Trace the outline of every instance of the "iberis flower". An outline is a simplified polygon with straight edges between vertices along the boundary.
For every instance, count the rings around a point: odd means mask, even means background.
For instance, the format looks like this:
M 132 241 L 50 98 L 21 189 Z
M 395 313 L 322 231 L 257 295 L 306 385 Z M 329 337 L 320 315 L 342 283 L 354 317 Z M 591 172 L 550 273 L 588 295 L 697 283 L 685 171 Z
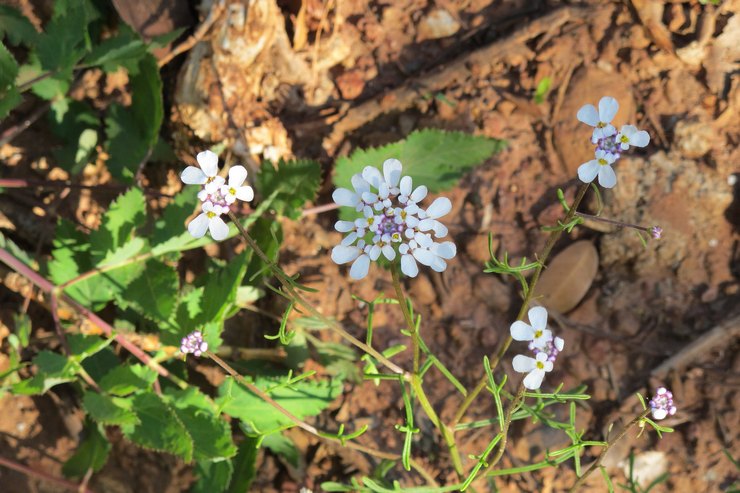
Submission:
M 529 349 L 533 352 L 534 358 L 522 355 L 514 356 L 513 365 L 515 371 L 527 374 L 523 382 L 526 388 L 532 390 L 539 389 L 546 373 L 552 370 L 558 355 L 564 347 L 564 340 L 559 337 L 553 337 L 552 333 L 547 327 L 547 310 L 543 307 L 534 307 L 527 312 L 530 324 L 520 321 L 515 321 L 510 328 L 511 338 L 518 341 L 529 341 Z
M 363 216 L 353 221 L 340 220 L 335 225 L 335 230 L 348 235 L 332 251 L 332 260 L 338 264 L 352 263 L 349 275 L 354 279 L 362 279 L 367 275 L 371 261 L 377 261 L 382 256 L 390 262 L 400 257 L 401 272 L 410 277 L 418 275 L 418 262 L 439 272 L 445 271 L 447 262 L 457 254 L 455 244 L 450 241 L 438 242 L 434 240 L 447 236 L 448 230 L 438 219 L 450 212 L 452 205 L 447 197 L 438 197 L 426 210 L 418 205 L 427 195 L 427 188 L 422 185 L 414 188 L 411 177 L 402 175 L 402 163 L 396 159 L 388 159 L 383 164 L 383 172 L 372 166 L 365 167 L 363 171 L 353 176 L 351 180 L 353 190 L 338 187 L 331 196 L 338 205 L 352 208 Z
M 228 235 L 229 229 L 221 216 L 228 213 L 232 204 L 237 200 L 250 201 L 254 198 L 253 189 L 245 184 L 247 170 L 242 166 L 234 166 L 230 168 L 228 184 L 223 177 L 218 176 L 218 158 L 216 154 L 210 151 L 202 151 L 196 157 L 199 167 L 189 166 L 182 172 L 181 178 L 184 183 L 189 184 L 201 185 L 202 189 L 198 194 L 198 198 L 202 203 L 201 208 L 202 212 L 188 224 L 188 230 L 193 237 L 200 238 L 209 230 L 213 239 L 219 241 L 225 239 Z
M 664 387 L 658 388 L 654 397 L 649 402 L 651 413 L 654 419 L 661 420 L 668 416 L 672 416 L 676 413 L 677 409 L 674 403 L 672 393 Z
M 195 331 L 185 336 L 181 341 L 180 351 L 184 354 L 192 354 L 197 357 L 208 350 L 208 344 L 203 339 L 202 333 L 199 331 Z
M 638 130 L 634 125 L 623 125 L 618 132 L 611 123 L 619 108 L 618 102 L 613 97 L 603 97 L 599 102 L 598 110 L 591 104 L 584 105 L 577 113 L 578 120 L 594 127 L 591 140 L 596 145 L 595 158 L 581 165 L 578 169 L 579 179 L 588 184 L 598 177 L 599 184 L 606 188 L 613 188 L 616 184 L 616 176 L 611 165 L 618 160 L 622 152 L 628 150 L 630 146 L 639 147 L 646 147 L 650 140 L 649 134 L 643 130 Z

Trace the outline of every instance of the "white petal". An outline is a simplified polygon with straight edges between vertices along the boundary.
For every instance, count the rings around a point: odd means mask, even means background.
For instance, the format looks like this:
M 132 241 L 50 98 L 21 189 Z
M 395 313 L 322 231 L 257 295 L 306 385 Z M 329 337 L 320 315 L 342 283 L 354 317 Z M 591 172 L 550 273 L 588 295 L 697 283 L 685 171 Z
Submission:
M 618 111 L 619 105 L 616 99 L 612 97 L 602 97 L 599 103 L 599 121 L 606 123 L 610 123 L 613 119 Z
M 186 184 L 203 184 L 207 181 L 207 177 L 203 171 L 199 168 L 192 166 L 188 166 L 181 174 L 181 180 Z
M 413 256 L 409 254 L 405 254 L 401 256 L 401 269 L 404 274 L 409 277 L 416 277 L 418 273 L 418 267 L 416 262 Z
M 426 210 L 428 217 L 435 219 L 443 216 L 450 212 L 452 206 L 451 202 L 448 198 L 444 197 L 438 197 Z
M 422 185 L 418 187 L 417 187 L 411 195 L 410 197 L 412 201 L 416 202 L 420 202 L 421 201 L 427 196 L 428 190 L 426 186 Z
M 433 241 L 429 235 L 418 232 L 414 235 L 414 238 L 418 244 L 422 246 L 424 248 L 429 248 L 433 245 Z
M 412 188 L 412 178 L 409 176 L 403 176 L 400 180 L 400 193 L 407 196 L 411 194 Z
M 545 372 L 541 370 L 533 370 L 524 378 L 523 383 L 526 389 L 534 390 L 539 389 L 545 376 Z
M 387 183 L 383 182 L 380 185 L 378 195 L 379 198 L 385 201 L 389 197 L 390 191 L 389 186 Z M 387 204 L 383 203 L 388 207 L 390 207 L 391 203 Z M 365 193 L 362 194 L 365 195 Z
M 364 278 L 367 274 L 369 269 L 370 259 L 368 255 L 364 254 L 358 257 L 352 265 L 350 271 L 350 277 L 357 280 Z
M 542 331 L 546 329 L 547 325 L 547 320 L 548 316 L 547 311 L 544 307 L 539 306 L 531 308 L 528 312 L 528 316 L 531 326 L 536 330 Z
M 630 138 L 630 144 L 637 147 L 644 147 L 648 145 L 650 141 L 650 136 L 647 131 L 642 130 L 637 132 L 632 136 Z
M 428 250 L 420 248 L 416 248 L 412 253 L 415 259 L 420 263 L 427 266 L 431 266 L 434 261 L 437 257 Z
M 191 221 L 188 225 L 188 230 L 191 235 L 196 238 L 200 238 L 204 236 L 208 228 L 209 224 L 209 218 L 205 212 L 199 215 Z
M 385 257 L 386 258 L 391 261 L 395 259 L 396 255 L 396 253 L 394 249 L 391 245 L 386 245 L 382 247 L 382 252 Z
M 585 183 L 589 183 L 593 181 L 596 177 L 598 175 L 600 166 L 597 160 L 592 160 L 585 163 L 578 167 L 578 175 L 579 179 Z
M 337 245 L 332 250 L 331 258 L 334 262 L 341 265 L 349 262 L 354 260 L 362 253 L 361 249 L 355 246 L 351 246 Z
M 433 261 L 430 267 L 437 272 L 442 272 L 446 269 L 447 265 L 447 264 L 442 258 L 435 256 Z
M 206 175 L 210 177 L 216 176 L 218 172 L 218 156 L 210 150 L 205 150 L 207 151 L 200 152 L 196 157 L 198 163 L 201 168 Z
M 433 229 L 434 230 L 434 234 L 436 238 L 442 238 L 448 235 L 448 228 L 442 223 L 438 221 L 435 221 Z
M 359 197 L 354 193 L 348 189 L 344 188 L 338 188 L 333 191 L 332 197 L 335 203 L 341 206 L 345 206 L 354 207 L 359 201 Z
M 245 167 L 240 165 L 232 166 L 229 170 L 229 181 L 228 183 L 230 188 L 238 188 L 242 186 L 247 177 L 248 173 Z
M 379 188 L 381 181 L 383 181 L 383 178 L 380 172 L 376 167 L 368 166 L 363 169 L 362 176 L 372 187 Z
M 447 259 L 451 259 L 455 257 L 456 253 L 456 245 L 450 241 L 439 243 L 434 245 L 434 253 L 442 258 Z
M 220 216 L 215 216 L 209 220 L 209 230 L 213 239 L 217 241 L 221 241 L 227 237 L 229 232 L 229 227 L 223 220 Z
M 340 244 L 344 246 L 348 246 L 355 242 L 358 237 L 358 235 L 356 232 L 352 232 L 346 237 L 342 240 Z
M 251 186 L 241 186 L 236 191 L 236 198 L 243 201 L 247 202 L 251 201 L 254 197 L 254 192 Z
M 513 358 L 512 362 L 514 370 L 521 373 L 529 372 L 536 368 L 535 364 L 536 360 L 532 358 L 522 355 L 517 355 Z
M 559 337 L 555 337 L 554 340 L 554 344 L 555 348 L 559 351 L 562 351 L 564 346 L 564 341 L 563 339 Z
M 616 175 L 614 171 L 611 166 L 607 165 L 602 165 L 598 173 L 598 177 L 599 184 L 605 188 L 613 188 L 616 184 Z
M 668 413 L 665 409 L 653 409 L 651 412 L 654 419 L 659 420 L 666 418 Z
M 409 228 L 414 228 L 418 226 L 419 222 L 420 222 L 419 219 L 414 216 L 408 214 L 405 222 L 406 224 Z
M 351 181 L 353 187 L 357 193 L 361 195 L 362 193 L 370 190 L 370 185 L 359 173 L 352 176 Z
M 510 328 L 510 333 L 513 340 L 520 341 L 529 341 L 533 340 L 534 334 L 534 329 L 529 325 L 522 321 L 515 321 Z
M 598 124 L 599 120 L 599 115 L 595 107 L 591 104 L 587 104 L 580 108 L 577 114 L 577 119 L 582 122 L 594 127 Z
M 368 253 L 370 260 L 375 261 L 378 259 L 381 253 L 381 247 L 378 245 L 373 245 L 370 249 Z
M 389 186 L 394 187 L 398 185 L 401 178 L 402 165 L 400 161 L 392 158 L 393 159 L 387 159 L 383 164 L 383 172 L 385 181 Z
M 436 221 L 436 220 L 429 218 L 426 219 L 419 221 L 418 225 L 418 229 L 421 231 L 427 231 L 432 230 Z
M 355 223 L 351 221 L 346 221 L 340 220 L 335 223 L 335 230 L 342 233 L 351 231 L 355 229 Z

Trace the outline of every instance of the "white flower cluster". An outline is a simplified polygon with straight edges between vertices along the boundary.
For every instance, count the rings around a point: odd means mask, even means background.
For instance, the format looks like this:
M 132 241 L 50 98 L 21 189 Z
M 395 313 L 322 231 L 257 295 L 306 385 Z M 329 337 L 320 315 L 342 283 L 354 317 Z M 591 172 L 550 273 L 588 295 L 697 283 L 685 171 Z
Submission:
M 511 338 L 518 341 L 530 341 L 529 348 L 534 354 L 534 358 L 522 355 L 518 355 L 513 358 L 513 367 L 516 372 L 528 373 L 523 382 L 526 388 L 532 390 L 539 389 L 546 373 L 552 371 L 557 356 L 564 346 L 564 341 L 559 337 L 553 337 L 552 333 L 547 327 L 547 310 L 542 307 L 534 307 L 527 312 L 530 324 L 520 321 L 515 321 L 510 328 Z
M 229 212 L 231 205 L 238 199 L 244 201 L 251 201 L 254 197 L 254 191 L 250 186 L 244 185 L 248 172 L 243 166 L 234 166 L 230 168 L 228 182 L 222 177 L 218 176 L 218 156 L 210 151 L 202 151 L 196 157 L 199 167 L 189 166 L 181 173 L 181 180 L 186 184 L 202 185 L 202 190 L 197 194 L 202 203 L 202 212 L 188 224 L 188 230 L 193 237 L 200 238 L 209 230 L 214 240 L 219 241 L 227 237 L 229 228 L 220 216 Z
M 425 210 L 418 205 L 427 195 L 427 189 L 423 184 L 413 189 L 411 176 L 402 176 L 402 163 L 396 159 L 388 159 L 383 164 L 383 172 L 372 166 L 365 167 L 363 171 L 353 176 L 351 180 L 354 191 L 340 187 L 333 192 L 333 199 L 338 205 L 349 207 L 362 213 L 362 217 L 352 221 L 339 220 L 334 226 L 337 231 L 348 234 L 332 251 L 332 260 L 338 264 L 353 263 L 350 269 L 350 276 L 355 279 L 362 279 L 367 275 L 371 261 L 377 261 L 382 254 L 388 261 L 393 261 L 400 255 L 401 272 L 410 277 L 415 277 L 418 273 L 417 262 L 442 273 L 447 267 L 446 261 L 456 256 L 456 246 L 452 241 L 436 242 L 435 238 L 444 238 L 449 231 L 438 219 L 447 214 L 451 209 L 451 201 L 445 197 L 439 197 Z
M 598 177 L 599 184 L 606 188 L 613 188 L 616 184 L 616 175 L 612 167 L 623 151 L 629 150 L 630 146 L 641 147 L 647 146 L 650 140 L 649 134 L 643 130 L 638 130 L 634 125 L 623 125 L 618 133 L 611 123 L 619 108 L 617 100 L 612 97 L 602 97 L 598 105 L 598 110 L 590 103 L 580 108 L 577 114 L 578 120 L 594 128 L 592 136 L 592 143 L 596 144 L 595 158 L 581 165 L 578 169 L 579 179 L 588 184 Z

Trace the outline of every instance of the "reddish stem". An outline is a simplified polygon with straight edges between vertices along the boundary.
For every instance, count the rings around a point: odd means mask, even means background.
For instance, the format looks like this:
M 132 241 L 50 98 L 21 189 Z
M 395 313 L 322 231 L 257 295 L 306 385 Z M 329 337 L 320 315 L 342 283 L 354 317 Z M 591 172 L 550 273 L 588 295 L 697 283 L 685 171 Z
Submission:
M 95 493 L 90 489 L 85 487 L 68 480 L 54 476 L 45 472 L 32 469 L 29 467 L 4 458 L 0 456 L 0 465 L 1 465 L 31 477 L 37 478 L 60 485 L 73 491 L 81 491 L 85 493 Z

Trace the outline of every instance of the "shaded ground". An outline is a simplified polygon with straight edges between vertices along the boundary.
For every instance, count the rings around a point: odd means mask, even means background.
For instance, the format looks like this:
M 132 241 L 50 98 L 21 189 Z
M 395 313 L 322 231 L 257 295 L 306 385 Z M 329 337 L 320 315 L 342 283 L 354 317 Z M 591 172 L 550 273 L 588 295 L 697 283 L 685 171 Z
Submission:
M 356 148 L 396 141 L 418 127 L 454 129 L 508 140 L 509 148 L 470 174 L 449 195 L 454 204 L 448 225 L 460 252 L 444 274 L 425 273 L 406 283 L 424 320 L 423 334 L 429 347 L 468 388 L 481 376 L 483 356 L 492 354 L 520 304 L 514 282 L 482 273 L 490 231 L 497 246 L 515 258 L 541 250 L 546 239 L 538 227 L 553 223 L 560 213 L 553 194 L 559 186 L 572 196 L 576 166 L 589 159 L 588 130 L 574 119 L 578 107 L 610 94 L 622 104 L 616 122 L 634 122 L 651 133 L 651 146 L 619 161 L 617 188 L 603 193 L 605 217 L 664 229 L 664 238 L 643 248 L 633 232 L 583 228 L 557 246 L 556 253 L 575 240 L 586 239 L 599 249 L 599 270 L 584 300 L 573 310 L 556 318 L 567 348 L 549 382 L 562 381 L 567 389 L 586 382 L 594 397 L 580 413 L 588 436 L 598 440 L 611 422 L 636 410 L 635 392 L 647 393 L 665 383 L 677 398 L 679 413 L 665 423 L 678 431 L 659 441 L 651 434 L 626 440 L 612 452 L 607 465 L 617 479 L 630 451 L 671 473 L 667 482 L 653 491 L 725 491 L 739 476 L 721 450 L 740 457 L 740 361 L 737 338 L 728 338 L 665 372 L 661 364 L 721 324 L 728 333 L 740 324 L 739 274 L 740 190 L 729 177 L 740 175 L 739 2 L 727 1 L 716 7 L 696 2 L 574 3 L 468 0 L 384 2 L 343 1 L 327 11 L 323 2 L 307 2 L 304 25 L 297 21 L 301 2 L 280 2 L 285 26 L 275 26 L 269 10 L 249 18 L 273 39 L 288 39 L 270 58 L 234 63 L 234 53 L 219 49 L 224 38 L 238 34 L 217 28 L 200 54 L 193 52 L 184 66 L 203 60 L 197 81 L 171 74 L 167 84 L 175 90 L 169 133 L 182 154 L 193 155 L 196 136 L 207 141 L 230 140 L 238 157 L 248 161 L 247 150 L 269 157 L 291 156 L 317 158 L 326 164 Z M 326 314 L 337 316 L 362 337 L 366 312 L 350 295 L 369 299 L 392 290 L 388 273 L 375 269 L 361 283 L 349 282 L 345 269 L 330 262 L 329 250 L 340 238 L 331 229 L 335 217 L 332 212 L 286 223 L 282 257 L 289 273 L 300 272 L 307 285 L 321 289 L 313 298 Z M 71 393 L 56 390 L 41 398 L 4 397 L 0 417 L 0 454 L 56 474 L 75 448 L 80 417 Z M 292 435 L 304 455 L 301 469 L 294 470 L 267 453 L 262 457 L 256 491 L 292 491 L 370 471 L 374 463 L 353 453 L 332 449 L 296 433 Z M 364 441 L 382 449 L 399 450 L 402 436 L 392 428 L 402 418 L 402 400 L 396 385 L 348 384 L 342 398 L 316 422 L 319 426 L 340 422 L 370 425 Z M 116 439 L 110 462 L 90 485 L 101 491 L 183 491 L 192 479 L 189 468 L 168 456 L 143 451 Z M 544 449 L 564 445 L 563 436 L 536 425 L 515 426 L 505 467 L 541 460 Z M 15 175 L 52 176 L 55 163 L 40 161 L 33 128 L 0 151 Z M 53 220 L 33 218 L 31 206 L 16 212 L 4 197 L 3 209 L 21 242 L 48 251 Z M 574 471 L 565 467 L 496 482 L 501 491 L 559 491 L 573 483 Z M 44 205 L 92 227 L 101 206 L 87 194 L 77 192 Z M 455 480 L 427 420 L 414 452 L 443 481 Z M 460 399 L 442 376 L 430 372 L 426 387 L 443 420 L 450 420 Z M 401 314 L 390 306 L 376 313 L 375 345 L 383 348 L 400 342 Z M 46 484 L 0 468 L 0 483 L 14 491 L 57 491 Z M 0 301 L 9 314 L 24 300 L 18 282 L 6 275 Z M 459 435 L 464 454 L 480 453 L 490 437 L 485 431 Z M 149 170 L 147 177 L 168 193 L 176 190 L 176 170 Z M 53 332 L 50 317 L 33 302 L 30 308 L 37 338 Z M 482 397 L 467 417 L 482 420 L 493 415 L 493 404 Z M 542 105 L 532 102 L 536 86 L 545 77 L 552 77 L 552 88 Z M 233 328 L 266 322 L 250 314 L 234 319 Z M 265 346 L 260 333 L 234 343 Z M 596 474 L 588 491 L 607 491 Z M 90 167 L 87 180 L 100 180 L 100 173 Z M 31 234 L 22 221 L 38 221 Z M 305 63 L 309 75 L 291 72 Z M 328 202 L 329 184 L 317 203 Z M 28 194 L 11 199 L 36 203 Z

